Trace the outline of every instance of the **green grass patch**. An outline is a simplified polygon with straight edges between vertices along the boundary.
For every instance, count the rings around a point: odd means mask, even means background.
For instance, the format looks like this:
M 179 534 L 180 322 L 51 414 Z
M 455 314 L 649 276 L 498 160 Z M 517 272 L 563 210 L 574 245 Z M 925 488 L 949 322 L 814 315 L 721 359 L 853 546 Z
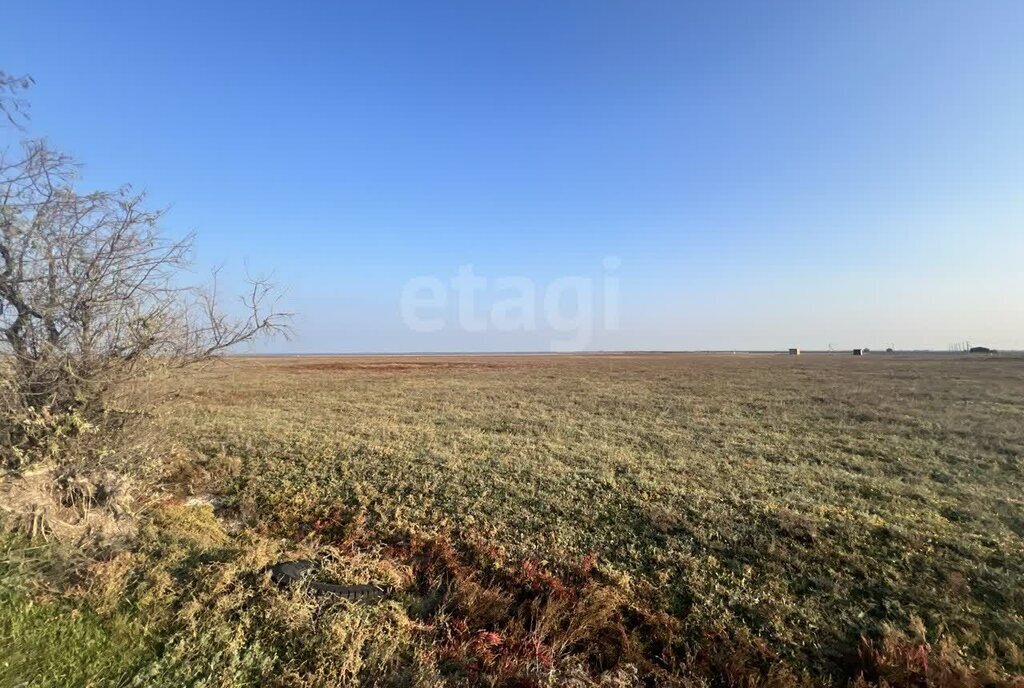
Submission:
M 19 536 L 0 534 L 0 608 L 0 686 L 126 686 L 138 666 L 152 658 L 154 649 L 142 619 L 134 615 L 118 614 L 102 617 L 88 607 L 65 600 L 49 590 L 41 568 L 58 561 L 57 556 L 48 545 L 32 545 Z

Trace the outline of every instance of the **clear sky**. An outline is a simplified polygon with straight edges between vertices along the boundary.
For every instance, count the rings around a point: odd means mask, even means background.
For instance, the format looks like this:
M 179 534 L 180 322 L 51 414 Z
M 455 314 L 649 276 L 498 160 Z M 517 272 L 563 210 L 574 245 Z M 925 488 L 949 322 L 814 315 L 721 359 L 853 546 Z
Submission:
M 31 135 L 43 135 L 84 162 L 88 186 L 130 183 L 150 191 L 154 204 L 170 206 L 168 232 L 198 231 L 197 270 L 226 262 L 228 274 L 273 269 L 296 317 L 297 339 L 262 347 L 281 352 L 546 350 L 557 338 L 565 349 L 747 349 L 885 346 L 941 348 L 959 340 L 1005 348 L 1024 346 L 1024 2 L 870 2 L 499 1 L 220 3 L 208 2 L 6 2 L 0 36 L 0 68 L 33 75 Z M 494 314 L 496 301 L 529 298 L 533 289 L 534 323 L 514 332 Z M 467 265 L 484 283 L 467 306 L 452 282 Z M 432 291 L 409 287 L 416 277 L 434 278 Z M 565 329 L 588 316 L 590 334 Z

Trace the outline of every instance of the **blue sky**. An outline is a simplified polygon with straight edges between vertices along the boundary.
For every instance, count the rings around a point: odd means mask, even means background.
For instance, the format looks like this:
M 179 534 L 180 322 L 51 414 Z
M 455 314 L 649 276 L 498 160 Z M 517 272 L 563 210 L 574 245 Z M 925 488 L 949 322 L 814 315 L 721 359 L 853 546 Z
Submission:
M 0 68 L 33 75 L 31 135 L 43 135 L 84 162 L 87 186 L 132 183 L 169 208 L 167 232 L 198 231 L 196 273 L 223 262 L 228 275 L 271 269 L 288 291 L 287 308 L 296 311 L 297 338 L 260 347 L 273 352 L 546 350 L 561 336 L 544 317 L 543 299 L 564 276 L 592 279 L 593 333 L 577 342 L 589 349 L 745 349 L 883 346 L 944 348 L 953 340 L 1024 349 L 1024 2 L 609 2 L 604 0 L 467 2 L 198 3 L 8 2 Z M 414 331 L 402 320 L 402 292 L 411 279 L 427 275 L 447 284 L 467 264 L 487 282 L 472 304 L 485 317 L 506 294 L 492 287 L 498 277 L 524 277 L 535 287 L 537 323 L 526 331 L 468 330 L 459 323 L 456 292 L 434 307 L 445 326 L 430 332 Z M 601 317 L 609 277 L 618 284 L 618 326 L 609 329 Z M 580 306 L 580 293 L 569 291 L 555 304 L 569 316 Z

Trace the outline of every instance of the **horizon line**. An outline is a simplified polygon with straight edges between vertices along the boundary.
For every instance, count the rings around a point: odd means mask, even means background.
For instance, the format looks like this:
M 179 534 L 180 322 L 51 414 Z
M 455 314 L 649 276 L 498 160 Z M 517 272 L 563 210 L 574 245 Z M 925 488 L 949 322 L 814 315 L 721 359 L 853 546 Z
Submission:
M 310 352 L 226 353 L 231 357 L 267 357 L 306 356 L 310 357 L 371 356 L 491 356 L 513 355 L 540 356 L 546 355 L 555 356 L 646 354 L 789 354 L 789 349 L 634 349 L 610 350 L 553 351 L 541 350 L 503 350 L 489 351 L 469 350 L 437 351 L 369 351 L 347 352 Z M 967 351 L 952 351 L 941 349 L 904 349 L 891 351 L 864 348 L 868 354 L 883 355 L 931 354 L 952 355 L 972 355 Z M 800 349 L 800 355 L 815 354 L 850 355 L 854 349 L 844 349 L 823 350 L 813 349 Z M 1024 350 L 1012 349 L 1000 349 L 990 351 L 996 354 L 1024 354 Z M 983 355 L 975 352 L 974 356 Z

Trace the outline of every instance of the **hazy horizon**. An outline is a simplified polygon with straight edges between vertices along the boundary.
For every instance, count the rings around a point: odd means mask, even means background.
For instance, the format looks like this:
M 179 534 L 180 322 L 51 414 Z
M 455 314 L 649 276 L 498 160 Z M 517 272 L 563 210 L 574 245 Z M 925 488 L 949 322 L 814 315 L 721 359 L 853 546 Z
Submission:
M 197 230 L 197 272 L 224 263 L 225 289 L 240 286 L 243 269 L 271 271 L 288 292 L 283 308 L 296 312 L 296 339 L 254 348 L 274 353 L 601 350 L 749 350 L 883 348 L 942 350 L 962 340 L 1002 350 L 1024 349 L 1024 60 L 1024 4 L 1016 2 L 647 3 L 531 2 L 509 4 L 413 3 L 212 6 L 196 2 L 143 8 L 111 2 L 10 5 L 0 67 L 35 77 L 29 131 L 0 130 L 5 145 L 23 136 L 43 136 L 84 163 L 84 186 L 109 187 L 130 182 L 170 209 L 165 225 L 173 236 Z M 469 267 L 479 283 L 468 302 L 453 285 Z

